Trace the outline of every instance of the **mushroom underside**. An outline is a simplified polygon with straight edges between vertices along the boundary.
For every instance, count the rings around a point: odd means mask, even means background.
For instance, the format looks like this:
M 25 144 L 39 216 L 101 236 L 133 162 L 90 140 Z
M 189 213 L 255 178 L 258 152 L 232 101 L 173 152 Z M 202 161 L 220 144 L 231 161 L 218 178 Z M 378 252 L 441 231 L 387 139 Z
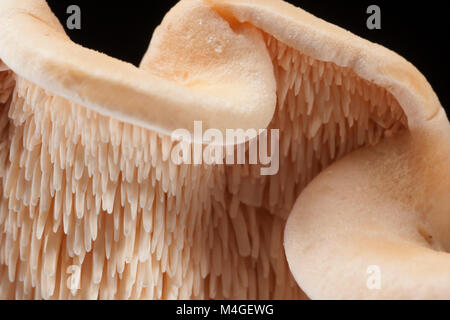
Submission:
M 10 94 L 3 106 L 2 177 L 3 182 L 1 250 L 2 264 L 2 293 L 8 298 L 67 298 L 72 295 L 66 285 L 69 275 L 64 271 L 71 265 L 82 265 L 82 288 L 75 297 L 88 298 L 297 298 L 303 295 L 290 275 L 283 251 L 283 231 L 286 219 L 296 198 L 309 181 L 333 161 L 361 146 L 376 143 L 382 138 L 406 127 L 406 118 L 394 98 L 384 90 L 331 63 L 317 61 L 285 46 L 269 35 L 265 35 L 267 46 L 274 63 L 279 97 L 275 116 L 269 128 L 280 128 L 280 172 L 274 176 L 259 176 L 259 166 L 242 165 L 228 166 L 174 166 L 169 157 L 173 145 L 169 138 L 148 130 L 99 115 L 7 72 L 14 86 L 6 89 Z M 154 285 L 145 287 L 145 280 Z
M 273 65 L 277 91 L 277 105 L 269 129 L 280 129 L 279 153 L 279 172 L 272 176 L 260 176 L 260 165 L 175 165 L 169 158 L 176 145 L 169 137 L 143 127 L 106 116 L 44 89 L 14 73 L 5 66 L 0 68 L 0 128 L 1 132 L 0 153 L 0 297 L 8 299 L 64 299 L 71 298 L 94 299 L 271 299 L 306 298 L 291 273 L 299 280 L 293 268 L 288 266 L 283 247 L 284 229 L 296 199 L 311 180 L 336 160 L 361 147 L 372 146 L 409 129 L 406 115 L 396 99 L 388 90 L 360 77 L 352 70 L 329 61 L 321 61 L 290 47 L 270 34 L 259 30 Z M 72 265 L 81 269 L 80 290 L 70 290 L 68 284 Z

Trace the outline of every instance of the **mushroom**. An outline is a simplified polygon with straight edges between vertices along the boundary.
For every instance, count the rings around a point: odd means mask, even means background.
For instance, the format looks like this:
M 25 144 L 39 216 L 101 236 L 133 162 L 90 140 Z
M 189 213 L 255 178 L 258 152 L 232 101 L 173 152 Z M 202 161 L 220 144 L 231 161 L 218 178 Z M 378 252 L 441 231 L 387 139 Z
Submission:
M 269 207 L 271 212 L 277 212 L 271 205 L 284 206 L 289 216 L 286 227 L 284 244 L 290 269 L 299 285 L 310 298 L 320 299 L 357 298 L 449 298 L 450 280 L 449 256 L 450 202 L 449 166 L 447 162 L 450 150 L 450 127 L 444 111 L 433 91 L 422 75 L 409 63 L 394 53 L 380 46 L 368 42 L 282 2 L 274 1 L 241 1 L 226 0 L 217 2 L 215 7 L 225 18 L 250 23 L 268 34 L 278 86 L 278 111 L 281 121 L 270 126 L 282 128 L 281 149 L 287 150 L 285 156 L 303 147 L 298 154 L 306 158 L 280 159 L 280 174 L 272 178 L 279 191 L 278 195 L 269 194 Z M 279 182 L 275 180 L 290 175 L 302 178 L 306 175 L 306 182 L 319 171 L 325 169 L 330 162 L 357 148 L 367 145 L 362 151 L 350 153 L 347 157 L 328 168 L 303 191 L 291 211 L 289 180 Z M 371 267 L 379 267 L 381 288 L 372 288 L 370 284 Z M 300 144 L 296 146 L 292 132 L 302 130 Z M 311 69 L 302 67 L 297 58 L 306 56 Z M 308 99 L 308 81 L 314 85 L 310 105 Z M 285 148 L 283 134 L 289 137 Z M 298 112 L 307 119 L 295 118 Z M 300 122 L 300 128 L 295 129 L 295 121 Z M 304 167 L 296 172 L 295 165 Z M 326 72 L 331 65 L 332 75 Z
M 203 1 L 183 1 L 173 9 L 156 32 L 141 69 L 71 42 L 44 0 L 9 0 L 0 2 L 1 116 L 0 190 L 2 195 L 0 221 L 0 298 L 7 298 L 168 298 L 205 297 L 204 279 L 209 273 L 209 251 L 202 247 L 212 225 L 210 198 L 214 184 L 220 185 L 224 177 L 210 166 L 175 165 L 170 157 L 173 146 L 169 133 L 178 128 L 193 129 L 194 120 L 201 120 L 203 127 L 224 130 L 230 128 L 265 128 L 273 117 L 276 101 L 275 82 L 272 64 L 261 33 L 246 25 L 232 28 Z
M 302 192 L 290 214 L 285 231 L 285 248 L 291 270 L 298 283 L 310 298 L 321 299 L 450 299 L 450 168 L 448 161 L 450 154 L 450 130 L 447 118 L 442 111 L 437 116 L 420 126 L 381 142 L 376 146 L 366 147 L 352 153 L 327 168 Z
M 0 6 L 0 147 L 0 298 L 16 299 L 155 299 L 220 298 L 257 299 L 310 298 L 444 297 L 448 284 L 444 273 L 449 254 L 430 250 L 448 250 L 448 185 L 441 181 L 450 174 L 444 160 L 448 153 L 449 125 L 441 104 L 424 77 L 410 64 L 391 51 L 357 37 L 284 2 L 275 0 L 182 0 L 164 17 L 139 68 L 71 43 L 44 0 L 4 0 Z M 280 129 L 278 174 L 262 177 L 259 165 L 200 165 L 174 164 L 169 156 L 175 147 L 169 134 L 180 127 L 193 131 L 192 124 L 200 119 L 206 129 Z M 365 264 L 376 265 L 393 285 L 376 292 L 368 290 L 360 280 Z M 423 263 L 408 276 L 410 257 Z M 378 210 L 380 202 L 387 211 Z M 192 141 L 193 149 L 201 141 Z

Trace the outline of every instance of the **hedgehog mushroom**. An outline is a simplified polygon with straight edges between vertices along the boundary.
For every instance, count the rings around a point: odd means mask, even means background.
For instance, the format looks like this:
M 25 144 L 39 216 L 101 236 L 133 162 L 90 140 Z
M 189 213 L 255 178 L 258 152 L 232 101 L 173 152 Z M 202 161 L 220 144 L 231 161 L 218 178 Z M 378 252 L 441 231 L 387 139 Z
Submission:
M 442 106 L 426 79 L 408 62 L 394 53 L 378 45 L 370 43 L 287 4 L 279 1 L 251 1 L 222 0 L 214 1 L 216 10 L 225 18 L 235 22 L 250 23 L 265 32 L 274 63 L 278 93 L 278 110 L 271 126 L 281 128 L 281 150 L 286 150 L 284 157 L 289 158 L 280 160 L 280 174 L 272 179 L 279 179 L 287 168 L 290 178 L 308 182 L 334 160 L 359 147 L 365 147 L 360 151 L 355 151 L 326 170 L 302 192 L 293 209 L 289 211 L 284 243 L 289 267 L 297 282 L 309 297 L 317 299 L 334 298 L 449 298 L 450 282 L 449 253 L 450 237 L 450 167 L 447 162 L 450 152 L 450 126 Z M 273 181 L 280 190 L 278 197 L 269 192 L 269 205 L 286 205 L 278 213 L 291 207 L 290 180 Z M 371 274 L 380 271 L 381 290 Z
M 359 38 L 279 0 L 182 0 L 169 12 L 155 34 L 139 69 L 71 42 L 43 0 L 7 0 L 0 3 L 0 102 L 1 106 L 0 183 L 3 196 L 0 201 L 0 298 L 164 299 L 211 298 L 265 299 L 306 298 L 300 287 L 312 298 L 340 297 L 340 274 L 350 270 L 345 286 L 348 296 L 366 298 L 372 293 L 362 291 L 355 272 L 358 264 L 378 264 L 383 272 L 407 270 L 408 255 L 400 248 L 404 244 L 417 259 L 427 259 L 425 244 L 411 232 L 420 221 L 419 231 L 432 245 L 447 248 L 445 201 L 448 185 L 438 184 L 445 175 L 444 151 L 448 143 L 448 121 L 432 89 L 416 69 L 395 53 Z M 191 130 L 194 120 L 202 120 L 204 128 L 279 129 L 279 171 L 271 176 L 261 176 L 260 165 L 193 165 L 172 163 L 170 156 L 175 147 L 168 134 L 179 127 Z M 386 233 L 382 239 L 396 243 L 390 259 L 387 248 L 377 249 L 369 239 L 366 246 L 339 238 L 348 227 L 363 238 L 357 224 Z M 354 214 L 353 201 L 331 210 L 329 219 L 315 201 L 324 196 L 323 207 L 340 198 L 336 190 L 342 181 L 342 191 L 358 187 L 363 211 Z M 394 213 L 386 220 L 375 210 L 374 201 L 380 201 Z M 447 258 L 444 253 L 431 253 L 422 272 L 430 271 L 432 262 Z M 349 257 L 359 258 L 335 269 L 324 261 L 328 255 L 339 264 Z M 334 161 L 363 147 L 326 171 L 302 193 L 305 187 Z M 425 286 L 437 295 L 443 292 L 436 286 L 441 270 Z M 80 270 L 80 287 L 71 287 L 73 268 Z M 399 283 L 417 284 L 419 271 Z M 343 244 L 340 251 L 332 251 L 332 235 Z M 365 174 L 368 160 L 374 163 L 369 184 Z M 367 255 L 351 253 L 368 247 Z M 401 183 L 393 184 L 389 172 Z M 346 220 L 335 219 L 344 211 Z M 387 232 L 400 224 L 404 229 Z M 400 251 L 401 264 L 394 264 Z M 376 221 L 381 227 L 371 226 L 370 221 Z
M 155 39 L 155 54 L 175 56 L 173 63 L 162 61 L 153 68 L 139 68 L 72 43 L 44 0 L 6 0 L 0 2 L 0 99 L 2 140 L 0 150 L 1 203 L 0 224 L 0 298 L 7 298 L 174 298 L 205 297 L 202 283 L 208 272 L 208 259 L 199 243 L 209 226 L 207 212 L 210 208 L 209 196 L 215 183 L 211 166 L 175 165 L 171 160 L 172 141 L 169 133 L 180 128 L 191 130 L 195 120 L 202 121 L 203 129 L 265 128 L 273 117 L 276 101 L 276 90 L 272 64 L 262 36 L 256 29 L 243 25 L 233 29 L 203 1 L 183 1 L 165 18 Z M 70 286 L 73 272 L 81 276 L 80 285 Z
M 379 145 L 358 150 L 324 170 L 302 193 L 296 203 L 288 220 L 285 233 L 285 248 L 291 271 L 301 287 L 311 298 L 324 299 L 450 299 L 450 168 L 448 161 L 450 154 L 450 127 L 442 109 L 438 115 L 418 126 L 411 127 L 409 131 L 383 141 Z

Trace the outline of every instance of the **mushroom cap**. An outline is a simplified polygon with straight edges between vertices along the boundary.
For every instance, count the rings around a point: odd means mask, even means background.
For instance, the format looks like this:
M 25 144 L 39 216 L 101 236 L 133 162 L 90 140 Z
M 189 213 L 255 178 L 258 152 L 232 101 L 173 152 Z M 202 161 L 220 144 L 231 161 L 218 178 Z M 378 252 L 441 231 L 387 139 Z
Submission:
M 420 132 L 406 132 L 381 142 L 378 146 L 368 147 L 351 153 L 322 172 L 300 195 L 289 217 L 285 231 L 285 249 L 291 270 L 298 283 L 309 297 L 315 299 L 450 299 L 450 167 L 447 162 L 450 155 L 450 127 L 444 113 L 440 112 L 438 116 L 426 124 L 427 129 Z M 374 287 L 372 281 L 380 281 Z
M 70 40 L 44 0 L 5 0 L 0 3 L 0 55 L 4 63 L 17 74 L 47 90 L 104 115 L 166 134 L 180 128 L 192 130 L 194 120 L 202 120 L 204 129 L 213 128 L 220 130 L 239 128 L 265 128 L 272 118 L 276 103 L 275 84 L 272 65 L 260 33 L 253 28 L 244 26 L 234 30 L 201 0 L 181 1 L 164 20 L 154 38 L 155 47 L 149 52 L 152 68 L 138 69 L 132 65 L 75 44 Z M 158 66 L 161 56 L 173 55 L 178 52 L 177 57 L 187 57 L 172 62 L 171 66 Z M 192 14 L 198 21 L 193 23 L 190 19 Z M 218 34 L 221 38 L 207 42 Z M 186 40 L 179 43 L 181 35 Z
M 299 8 L 280 0 L 206 0 L 227 20 L 242 23 L 249 23 L 271 35 L 288 46 L 308 56 L 321 61 L 332 62 L 341 67 L 347 67 L 354 71 L 357 75 L 385 89 L 395 97 L 407 116 L 409 126 L 421 125 L 425 119 L 430 119 L 436 115 L 441 107 L 439 100 L 424 76 L 408 61 L 396 53 L 382 46 L 359 37 L 344 29 L 323 20 Z
M 338 66 L 351 69 L 360 77 L 392 94 L 407 117 L 409 131 L 395 138 L 387 139 L 379 145 L 356 152 L 326 170 L 303 191 L 289 217 L 285 232 L 285 249 L 290 268 L 297 282 L 310 298 L 449 298 L 450 279 L 449 254 L 438 250 L 449 250 L 450 210 L 449 198 L 450 186 L 447 182 L 450 168 L 446 162 L 450 147 L 449 122 L 435 93 L 423 75 L 410 63 L 392 51 L 363 39 L 289 4 L 274 0 L 208 0 L 226 20 L 252 24 L 295 50 L 320 61 L 332 62 Z M 382 274 L 382 289 L 372 291 L 367 288 L 367 267 L 379 264 Z M 433 245 L 424 239 L 424 234 L 434 237 Z

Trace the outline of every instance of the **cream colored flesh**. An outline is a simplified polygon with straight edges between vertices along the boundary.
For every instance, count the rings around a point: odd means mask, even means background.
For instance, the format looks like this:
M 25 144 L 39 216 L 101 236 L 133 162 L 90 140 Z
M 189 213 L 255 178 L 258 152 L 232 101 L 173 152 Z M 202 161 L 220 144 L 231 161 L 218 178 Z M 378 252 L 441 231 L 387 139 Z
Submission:
M 381 46 L 358 37 L 344 29 L 326 22 L 288 3 L 277 0 L 206 0 L 226 19 L 240 23 L 249 23 L 271 35 L 288 46 L 306 55 L 321 61 L 331 62 L 341 67 L 351 69 L 360 77 L 385 89 L 395 97 L 408 117 L 409 126 L 422 125 L 424 120 L 429 119 L 436 115 L 441 107 L 439 101 L 430 85 L 425 78 L 413 65 L 397 54 Z
M 426 173 L 429 167 L 444 167 L 443 156 L 432 152 L 433 147 L 448 144 L 448 122 L 435 94 L 421 74 L 406 61 L 386 49 L 370 43 L 280 1 L 184 0 L 169 12 L 155 34 L 139 69 L 70 43 L 44 1 L 3 1 L 0 15 L 9 13 L 10 29 L 0 29 L 0 88 L 0 190 L 0 298 L 14 299 L 190 299 L 290 299 L 307 298 L 302 289 L 312 298 L 374 297 L 359 288 L 358 263 L 342 266 L 352 248 L 362 249 L 355 237 L 333 257 L 329 244 L 306 247 L 323 235 L 340 236 L 335 212 L 330 210 L 330 218 L 316 210 L 304 211 L 294 201 L 305 202 L 305 209 L 314 207 L 323 190 L 314 186 L 329 178 L 315 177 L 330 164 L 359 148 L 375 146 L 367 157 L 380 164 L 373 167 L 373 175 L 387 183 L 364 184 L 362 156 L 344 158 L 336 178 L 368 188 L 378 187 L 373 197 L 384 200 L 387 185 L 396 190 L 391 177 L 397 166 L 383 171 L 392 157 L 378 155 L 378 150 L 405 151 L 398 164 L 421 159 L 411 167 L 423 172 L 422 176 L 401 170 L 404 186 L 417 186 L 415 190 L 427 204 L 442 203 L 437 213 L 422 218 L 417 236 L 418 209 L 407 214 L 412 207 L 407 194 L 397 193 L 406 205 L 400 209 L 395 201 L 383 201 L 394 220 L 383 219 L 368 200 L 364 218 L 378 220 L 386 241 L 401 239 L 416 253 L 436 257 L 435 252 L 423 242 L 423 235 L 433 234 L 434 246 L 448 247 L 445 206 L 446 189 L 435 172 Z M 204 120 L 204 128 L 259 128 L 280 129 L 280 169 L 275 176 L 261 176 L 259 165 L 174 165 L 169 158 L 176 145 L 164 133 L 174 128 L 189 127 L 193 120 Z M 407 268 L 406 259 L 389 258 L 388 250 L 372 251 L 382 257 L 386 268 L 398 272 Z M 67 286 L 68 266 L 81 266 L 81 290 L 72 293 Z M 436 297 L 445 294 L 445 282 L 440 288 L 430 280 L 425 291 L 418 290 L 414 298 L 426 293 Z M 350 209 L 344 221 L 359 235 L 358 222 Z M 12 36 L 22 30 L 31 35 L 28 41 L 19 42 Z M 394 294 L 400 297 L 410 288 L 400 281 Z M 389 230 L 400 225 L 405 227 L 397 236 Z M 403 279 L 419 286 L 417 278 L 406 275 Z M 367 263 L 372 256 L 360 254 L 360 262 Z M 345 271 L 347 283 L 336 285 Z M 324 197 L 323 206 L 332 202 L 332 195 Z M 342 267 L 329 268 L 328 259 Z M 430 192 L 441 184 L 440 193 Z
M 301 194 L 290 215 L 285 234 L 285 249 L 291 269 L 298 283 L 311 298 L 332 299 L 450 299 L 450 203 L 449 199 L 450 185 L 450 167 L 448 163 L 450 152 L 448 120 L 442 112 L 426 125 L 427 130 L 416 132 L 405 132 L 382 142 L 376 146 L 365 148 L 350 154 L 323 171 Z M 448 130 L 436 130 L 446 126 Z
M 0 55 L 3 62 L 17 74 L 43 88 L 104 115 L 166 134 L 180 128 L 192 129 L 194 120 L 202 120 L 205 129 L 210 128 L 221 130 L 237 128 L 266 128 L 273 114 L 276 99 L 272 67 L 260 35 L 255 31 L 245 27 L 232 31 L 220 17 L 201 1 L 187 1 L 180 3 L 173 11 L 182 10 L 197 21 L 189 24 L 190 20 L 185 20 L 179 33 L 163 32 L 165 41 L 181 45 L 180 39 L 189 39 L 189 46 L 183 46 L 182 51 L 169 46 L 157 53 L 163 54 L 165 50 L 176 49 L 170 54 L 181 57 L 197 57 L 188 61 L 182 61 L 178 67 L 184 69 L 183 74 L 160 74 L 156 67 L 149 70 L 137 69 L 132 65 L 82 47 L 70 41 L 62 28 L 43 0 L 5 0 L 0 3 Z M 217 43 L 207 43 L 209 36 L 219 36 L 221 52 L 217 52 Z M 221 30 L 219 35 L 215 35 L 214 30 Z

